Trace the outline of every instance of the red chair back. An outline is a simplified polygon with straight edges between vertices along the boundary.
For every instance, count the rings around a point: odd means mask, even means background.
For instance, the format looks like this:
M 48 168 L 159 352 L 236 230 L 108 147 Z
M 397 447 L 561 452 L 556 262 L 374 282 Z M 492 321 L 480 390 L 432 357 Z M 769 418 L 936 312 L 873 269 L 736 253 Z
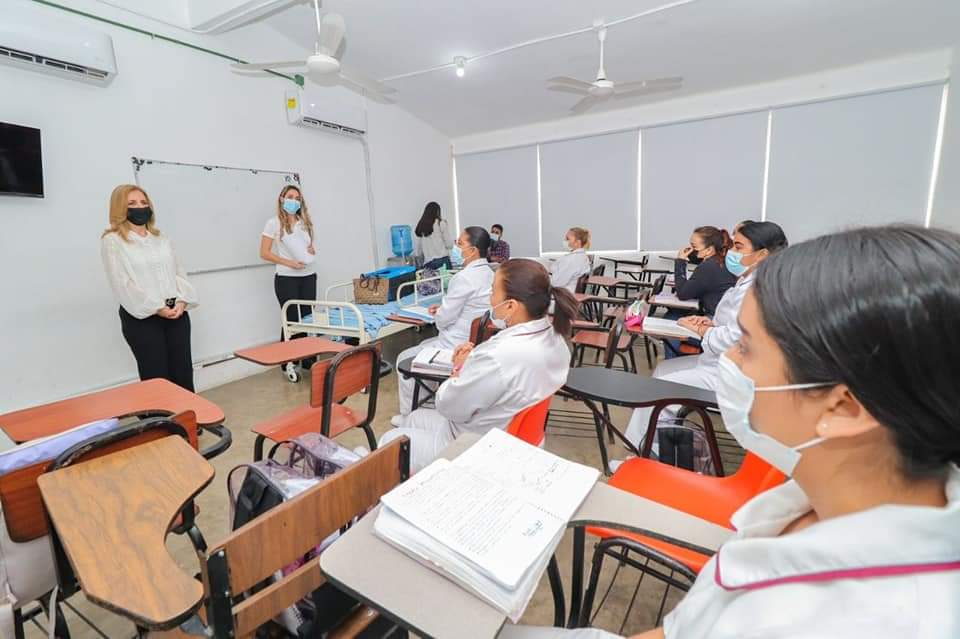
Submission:
M 507 433 L 535 446 L 539 446 L 544 441 L 547 416 L 552 396 L 549 396 L 540 402 L 523 410 L 514 417 L 508 427 Z
M 747 452 L 740 467 L 730 480 L 742 486 L 754 495 L 758 494 L 783 483 L 786 479 L 785 475 L 755 454 Z

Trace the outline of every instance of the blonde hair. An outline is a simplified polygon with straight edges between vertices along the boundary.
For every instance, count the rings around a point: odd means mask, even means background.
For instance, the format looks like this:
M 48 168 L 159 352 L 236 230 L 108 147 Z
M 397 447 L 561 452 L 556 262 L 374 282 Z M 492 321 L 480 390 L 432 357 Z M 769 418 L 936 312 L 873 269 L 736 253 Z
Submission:
M 290 222 L 289 217 L 282 205 L 287 193 L 292 190 L 296 190 L 300 196 L 300 207 L 299 212 L 301 221 L 306 229 L 311 240 L 314 241 L 314 231 L 312 221 L 309 214 L 307 204 L 303 195 L 302 191 L 298 185 L 291 184 L 283 187 L 278 197 L 277 206 L 277 214 L 280 227 L 286 235 L 293 232 L 293 226 Z
M 125 241 L 129 241 L 128 236 L 130 230 L 127 215 L 129 194 L 135 191 L 143 193 L 148 205 L 154 213 L 146 224 L 147 231 L 154 235 L 160 235 L 160 231 L 155 227 L 155 210 L 149 196 L 144 189 L 137 185 L 129 184 L 123 184 L 114 188 L 111 194 L 109 212 L 109 228 L 103 232 L 102 237 L 112 233 L 117 233 Z
M 589 230 L 581 227 L 571 227 L 568 232 L 574 236 L 577 241 L 579 241 L 584 249 L 589 249 L 591 241 L 591 234 Z

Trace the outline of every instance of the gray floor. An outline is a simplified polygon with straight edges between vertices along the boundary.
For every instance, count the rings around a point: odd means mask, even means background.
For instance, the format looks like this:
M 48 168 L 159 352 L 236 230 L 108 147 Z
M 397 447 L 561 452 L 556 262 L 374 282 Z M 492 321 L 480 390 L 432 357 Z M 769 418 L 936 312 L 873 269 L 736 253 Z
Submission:
M 278 369 L 270 369 L 261 374 L 215 388 L 201 394 L 223 408 L 234 437 L 233 448 L 213 461 L 217 474 L 212 484 L 198 499 L 200 511 L 198 522 L 208 542 L 215 543 L 229 532 L 229 508 L 226 487 L 226 474 L 235 466 L 252 460 L 253 438 L 250 429 L 254 424 L 308 401 L 309 379 L 296 384 L 288 383 Z M 600 456 L 592 429 L 578 437 L 565 434 L 571 432 L 553 427 L 548 429 L 546 448 L 563 457 L 600 468 Z M 595 619 L 594 625 L 614 632 L 619 631 L 621 620 L 637 585 L 637 573 L 626 568 L 621 573 L 606 603 Z M 633 610 L 624 630 L 628 634 L 642 631 L 652 627 L 664 590 L 662 583 L 647 578 L 638 590 Z M 84 600 L 81 592 L 69 601 L 79 612 L 90 619 L 110 639 L 135 636 L 133 625 Z M 553 617 L 553 605 L 549 587 L 545 577 L 523 617 L 523 624 L 551 625 Z M 381 382 L 375 426 L 378 435 L 389 428 L 389 419 L 397 410 L 396 377 L 392 375 Z M 190 573 L 198 572 L 198 564 L 190 546 L 184 539 L 170 536 L 168 546 L 176 560 Z M 73 636 L 81 639 L 101 636 L 80 619 L 75 612 L 68 609 L 66 613 Z M 569 580 L 571 536 L 568 532 L 558 552 L 565 583 Z M 384 351 L 389 360 L 414 337 L 407 332 L 392 339 Z M 726 472 L 732 472 L 740 462 L 740 453 L 736 448 L 724 446 Z M 351 447 L 366 443 L 362 434 L 358 431 L 341 435 L 340 442 Z M 571 401 L 555 400 L 554 409 L 585 411 L 583 406 Z M 627 411 L 613 408 L 614 423 L 624 427 L 629 416 Z M 675 605 L 681 593 L 673 589 L 667 600 L 667 611 Z M 600 588 L 604 588 L 612 572 L 612 562 L 608 561 Z M 354 406 L 365 406 L 366 396 L 357 396 L 347 402 Z M 637 358 L 643 376 L 649 374 L 641 350 Z M 26 636 L 39 639 L 45 635 L 30 625 Z M 613 458 L 623 458 L 623 448 L 611 447 Z M 588 538 L 588 553 L 592 552 L 592 544 Z

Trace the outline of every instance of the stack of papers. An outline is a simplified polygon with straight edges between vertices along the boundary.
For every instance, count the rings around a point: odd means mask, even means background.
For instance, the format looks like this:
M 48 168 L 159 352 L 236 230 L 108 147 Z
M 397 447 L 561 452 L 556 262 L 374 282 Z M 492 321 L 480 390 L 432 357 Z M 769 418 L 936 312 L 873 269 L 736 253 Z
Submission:
M 428 347 L 421 350 L 415 357 L 411 367 L 414 370 L 430 373 L 452 373 L 454 365 L 453 360 L 453 351 L 448 349 L 441 349 Z
M 402 306 L 398 309 L 397 314 L 405 317 L 409 317 L 426 322 L 431 323 L 435 321 L 434 315 L 430 313 L 428 307 L 417 305 L 412 306 Z
M 373 529 L 377 536 L 424 564 L 437 571 L 506 614 L 514 623 L 520 619 L 570 520 L 596 482 L 599 471 L 563 459 L 524 442 L 496 428 L 452 462 L 441 458 L 381 498 L 382 506 Z
M 699 309 L 699 303 L 697 299 L 685 300 L 680 300 L 675 293 L 667 292 L 663 291 L 650 299 L 651 304 L 656 304 L 678 308 L 688 308 L 694 310 Z

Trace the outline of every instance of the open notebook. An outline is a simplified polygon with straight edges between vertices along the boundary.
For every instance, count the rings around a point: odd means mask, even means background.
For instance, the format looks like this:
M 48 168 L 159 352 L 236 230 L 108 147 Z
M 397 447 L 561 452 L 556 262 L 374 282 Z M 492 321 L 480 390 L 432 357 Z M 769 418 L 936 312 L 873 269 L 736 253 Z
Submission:
M 430 323 L 435 322 L 435 316 L 429 312 L 429 307 L 421 305 L 414 305 L 410 306 L 402 306 L 397 310 L 397 314 Z
M 431 347 L 425 347 L 415 357 L 411 365 L 411 369 L 431 373 L 451 373 L 454 367 L 453 358 L 453 351 L 449 349 L 442 349 Z
M 373 533 L 493 605 L 515 622 L 521 617 L 569 521 L 596 482 L 599 471 L 563 459 L 494 428 L 454 461 L 439 459 L 384 496 Z
M 646 316 L 643 321 L 642 326 L 643 332 L 651 335 L 673 337 L 680 339 L 690 338 L 699 340 L 701 337 L 697 332 L 679 325 L 677 321 L 668 319 Z

